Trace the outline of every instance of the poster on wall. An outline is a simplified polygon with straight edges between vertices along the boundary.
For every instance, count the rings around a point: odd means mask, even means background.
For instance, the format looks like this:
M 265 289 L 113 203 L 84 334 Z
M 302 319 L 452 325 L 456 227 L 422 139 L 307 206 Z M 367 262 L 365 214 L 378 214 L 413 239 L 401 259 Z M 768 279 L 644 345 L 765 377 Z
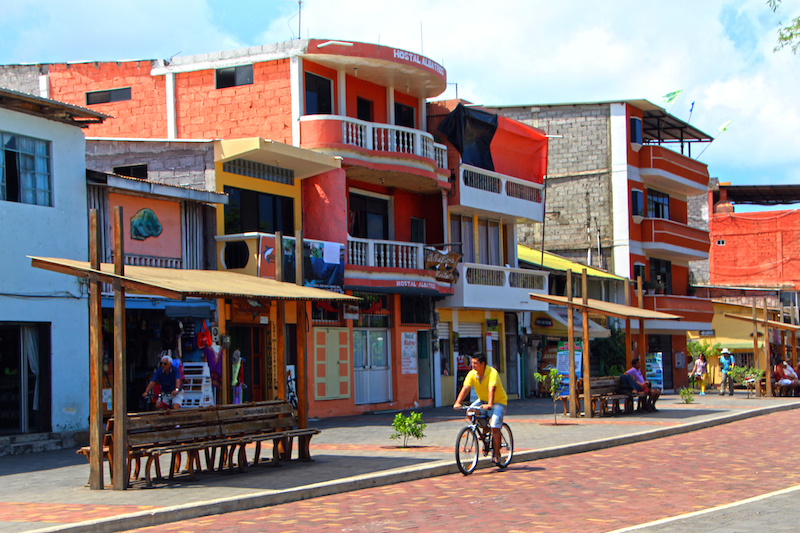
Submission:
M 401 336 L 402 374 L 417 374 L 417 334 L 413 332 L 404 332 Z
M 303 285 L 343 293 L 343 288 L 345 253 L 344 244 L 339 243 L 303 240 L 303 271 L 304 281 Z M 260 241 L 259 277 L 275 279 L 276 273 L 275 265 L 277 254 L 275 249 L 276 244 L 274 235 L 262 235 Z M 295 238 L 283 237 L 283 277 L 286 282 L 294 283 L 296 274 L 295 263 Z
M 569 346 L 567 342 L 562 341 L 558 343 L 558 347 L 556 367 L 559 373 L 563 376 L 559 395 L 569 395 Z M 582 378 L 582 342 L 575 342 L 575 349 L 574 353 L 576 378 Z
M 650 382 L 652 387 L 663 389 L 664 376 L 663 373 L 663 356 L 662 352 L 657 352 L 646 355 L 646 379 Z
M 181 227 L 181 209 L 180 202 L 125 195 L 116 193 L 108 193 L 109 217 L 115 207 L 120 206 L 123 210 L 123 225 L 124 249 L 127 254 L 153 257 L 181 259 L 182 255 Z

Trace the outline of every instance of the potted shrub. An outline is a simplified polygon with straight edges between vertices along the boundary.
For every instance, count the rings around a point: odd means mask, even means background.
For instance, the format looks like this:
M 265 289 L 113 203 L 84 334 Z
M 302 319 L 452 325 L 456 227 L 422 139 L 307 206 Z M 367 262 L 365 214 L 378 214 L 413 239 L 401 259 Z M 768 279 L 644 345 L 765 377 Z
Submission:
M 666 287 L 665 283 L 661 281 L 657 281 L 655 285 L 655 290 L 657 294 L 664 294 L 665 292 Z
M 643 288 L 647 294 L 651 295 L 655 293 L 656 286 L 657 286 L 656 282 L 650 281 L 646 281 L 642 283 L 643 287 Z

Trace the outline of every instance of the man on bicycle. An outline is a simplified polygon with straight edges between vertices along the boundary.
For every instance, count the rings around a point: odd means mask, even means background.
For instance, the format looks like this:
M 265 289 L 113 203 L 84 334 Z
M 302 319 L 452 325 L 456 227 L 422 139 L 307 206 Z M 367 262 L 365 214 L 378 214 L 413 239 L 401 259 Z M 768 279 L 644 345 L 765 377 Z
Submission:
M 500 454 L 501 442 L 501 429 L 507 404 L 507 397 L 498 373 L 494 368 L 487 366 L 487 360 L 484 354 L 480 353 L 474 355 L 471 360 L 472 370 L 467 374 L 462 388 L 453 407 L 461 410 L 463 400 L 468 397 L 470 389 L 474 387 L 476 393 L 483 404 L 479 407 L 487 411 L 490 417 L 489 424 L 492 431 L 493 447 L 493 455 L 492 462 L 499 466 L 501 462 Z
M 162 395 L 162 402 L 167 406 L 171 406 L 172 410 L 180 408 L 183 400 L 183 392 L 181 385 L 180 371 L 178 367 L 174 366 L 172 358 L 168 355 L 163 355 L 161 358 L 160 368 L 157 368 L 142 397 L 147 397 L 154 387 L 156 383 L 160 384 Z

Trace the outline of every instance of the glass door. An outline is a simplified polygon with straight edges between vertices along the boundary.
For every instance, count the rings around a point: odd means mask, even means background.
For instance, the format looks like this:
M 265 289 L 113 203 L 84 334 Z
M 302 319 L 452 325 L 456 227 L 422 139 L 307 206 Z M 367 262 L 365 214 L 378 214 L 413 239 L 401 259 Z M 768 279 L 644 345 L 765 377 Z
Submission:
M 353 348 L 355 383 L 355 404 L 367 404 L 391 401 L 391 376 L 389 342 L 389 331 L 385 329 L 354 329 L 353 336 Z

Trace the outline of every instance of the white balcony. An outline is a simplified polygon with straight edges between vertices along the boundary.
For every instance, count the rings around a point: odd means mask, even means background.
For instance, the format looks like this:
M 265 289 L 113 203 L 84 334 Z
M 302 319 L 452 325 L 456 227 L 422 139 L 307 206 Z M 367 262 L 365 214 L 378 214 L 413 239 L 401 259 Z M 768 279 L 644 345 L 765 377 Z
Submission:
M 544 310 L 548 308 L 547 303 L 530 300 L 529 293 L 548 294 L 548 273 L 540 271 L 469 263 L 459 263 L 457 269 L 460 277 L 454 285 L 454 294 L 445 300 L 444 306 L 460 308 L 497 309 L 512 311 L 523 311 Z
M 419 270 L 424 269 L 424 251 L 425 245 L 416 243 L 356 238 L 348 236 L 346 264 L 354 266 Z
M 459 205 L 486 212 L 499 213 L 521 219 L 536 221 L 542 221 L 543 217 L 542 189 L 543 185 L 501 174 L 469 165 L 461 164 L 459 170 Z

